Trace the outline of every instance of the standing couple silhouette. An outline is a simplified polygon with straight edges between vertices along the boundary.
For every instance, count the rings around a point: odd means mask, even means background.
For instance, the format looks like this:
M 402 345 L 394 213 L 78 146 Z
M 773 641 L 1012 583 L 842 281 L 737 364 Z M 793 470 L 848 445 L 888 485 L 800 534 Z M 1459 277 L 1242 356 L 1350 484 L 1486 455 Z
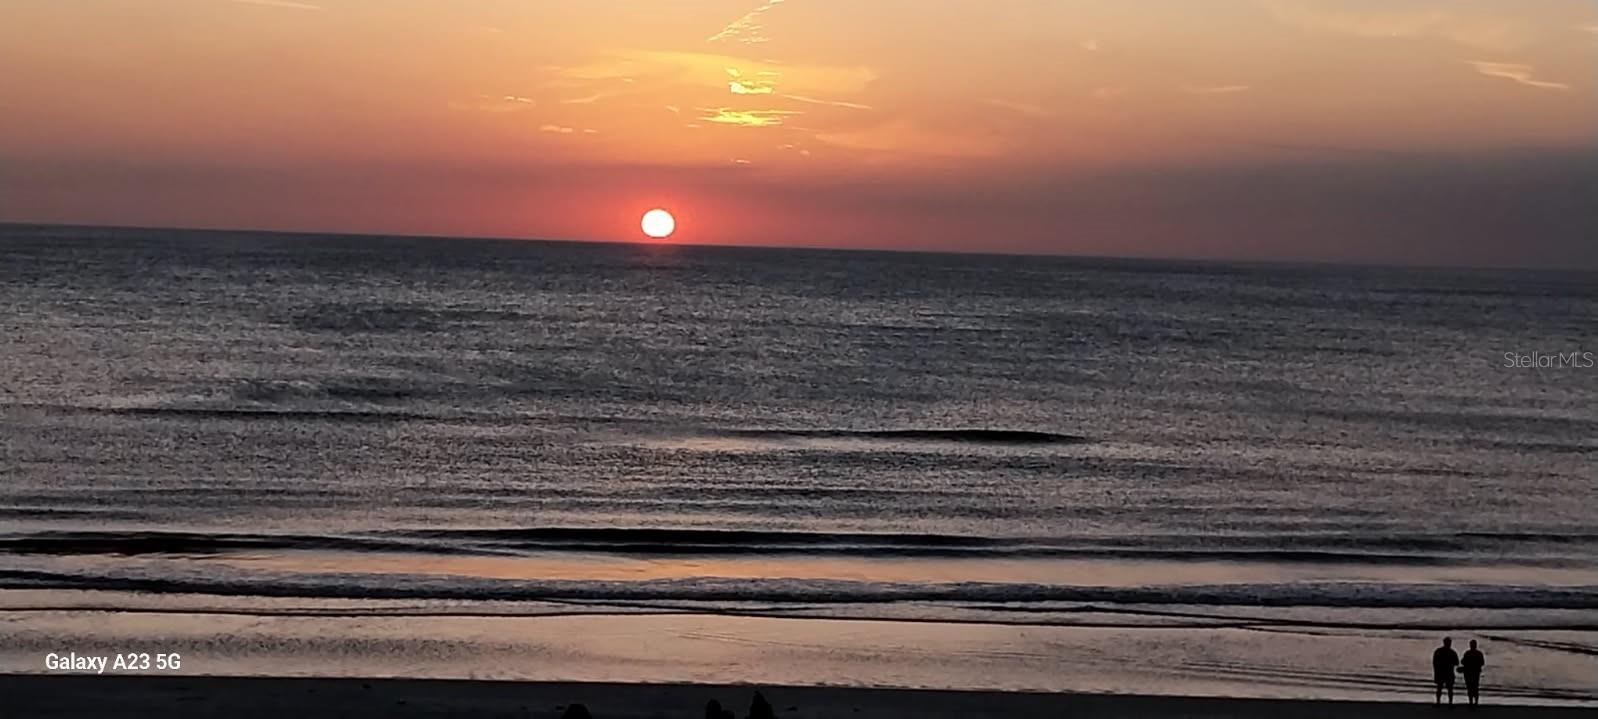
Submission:
M 1446 636 L 1442 642 L 1442 646 L 1435 650 L 1432 657 L 1436 695 L 1435 703 L 1441 706 L 1443 693 L 1447 690 L 1449 706 L 1453 705 L 1454 695 L 1454 677 L 1456 669 L 1464 677 L 1469 704 L 1474 707 L 1479 704 L 1480 677 L 1485 663 L 1484 654 L 1478 649 L 1476 640 L 1470 640 L 1468 649 L 1462 659 L 1452 648 L 1452 639 Z

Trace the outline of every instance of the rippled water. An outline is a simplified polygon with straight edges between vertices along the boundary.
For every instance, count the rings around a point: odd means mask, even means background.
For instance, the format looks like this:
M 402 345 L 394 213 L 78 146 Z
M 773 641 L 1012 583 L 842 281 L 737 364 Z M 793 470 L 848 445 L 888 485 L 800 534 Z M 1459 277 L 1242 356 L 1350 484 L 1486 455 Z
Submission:
M 1598 352 L 1598 275 L 1573 273 L 1268 266 L 1046 258 L 20 227 L 0 227 L 0 587 L 321 598 L 374 598 L 782 603 L 796 613 L 844 603 L 860 614 L 954 616 L 982 610 L 1057 619 L 1070 604 L 1505 610 L 1470 621 L 1505 626 L 1541 610 L 1553 626 L 1571 625 L 1567 612 L 1598 607 L 1598 368 L 1506 366 L 1506 355 Z M 614 561 L 644 562 L 632 575 L 606 570 Z

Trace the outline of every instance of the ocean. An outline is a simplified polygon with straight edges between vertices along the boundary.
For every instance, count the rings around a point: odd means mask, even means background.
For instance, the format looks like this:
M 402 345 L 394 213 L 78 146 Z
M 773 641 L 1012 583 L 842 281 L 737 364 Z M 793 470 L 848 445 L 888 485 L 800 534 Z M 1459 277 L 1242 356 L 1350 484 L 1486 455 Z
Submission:
M 0 671 L 31 671 L 49 648 L 182 645 L 194 672 L 656 679 L 1358 697 L 1427 692 L 1429 651 L 1443 633 L 1485 640 L 1497 692 L 1527 701 L 1598 703 L 1598 274 L 1573 272 L 1360 267 L 0 225 L 0 647 Z M 506 659 L 534 645 L 547 662 Z

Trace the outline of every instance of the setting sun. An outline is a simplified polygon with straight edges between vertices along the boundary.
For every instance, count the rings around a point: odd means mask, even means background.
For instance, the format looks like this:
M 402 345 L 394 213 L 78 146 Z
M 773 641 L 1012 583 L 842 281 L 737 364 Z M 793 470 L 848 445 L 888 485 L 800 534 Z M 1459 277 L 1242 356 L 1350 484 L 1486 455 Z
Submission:
M 651 238 L 662 239 L 670 236 L 674 232 L 676 225 L 673 215 L 664 209 L 655 208 L 648 211 L 642 216 L 641 223 L 642 231 Z

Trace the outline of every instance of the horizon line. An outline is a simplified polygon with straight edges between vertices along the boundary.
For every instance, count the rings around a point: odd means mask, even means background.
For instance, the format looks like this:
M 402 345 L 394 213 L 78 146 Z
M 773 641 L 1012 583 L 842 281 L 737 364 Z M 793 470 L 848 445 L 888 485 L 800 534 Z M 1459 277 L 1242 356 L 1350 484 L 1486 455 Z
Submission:
M 560 238 L 502 235 L 452 235 L 427 233 L 338 231 L 236 227 L 140 225 L 9 220 L 0 217 L 0 227 L 31 227 L 44 228 L 221 233 L 233 232 L 268 235 L 319 236 L 342 238 L 378 238 L 481 241 L 722 249 L 747 249 L 875 253 L 880 254 L 977 256 L 1022 258 L 1030 257 L 1138 263 L 1180 263 L 1218 265 L 1315 268 L 1480 271 L 1528 271 L 1558 274 L 1598 274 L 1598 267 L 1559 267 L 1544 265 L 1509 265 L 1394 263 L 1306 259 L 1302 260 L 1183 256 L 1112 255 L 1108 254 L 938 249 L 922 249 L 745 243 L 731 244 L 606 239 Z

